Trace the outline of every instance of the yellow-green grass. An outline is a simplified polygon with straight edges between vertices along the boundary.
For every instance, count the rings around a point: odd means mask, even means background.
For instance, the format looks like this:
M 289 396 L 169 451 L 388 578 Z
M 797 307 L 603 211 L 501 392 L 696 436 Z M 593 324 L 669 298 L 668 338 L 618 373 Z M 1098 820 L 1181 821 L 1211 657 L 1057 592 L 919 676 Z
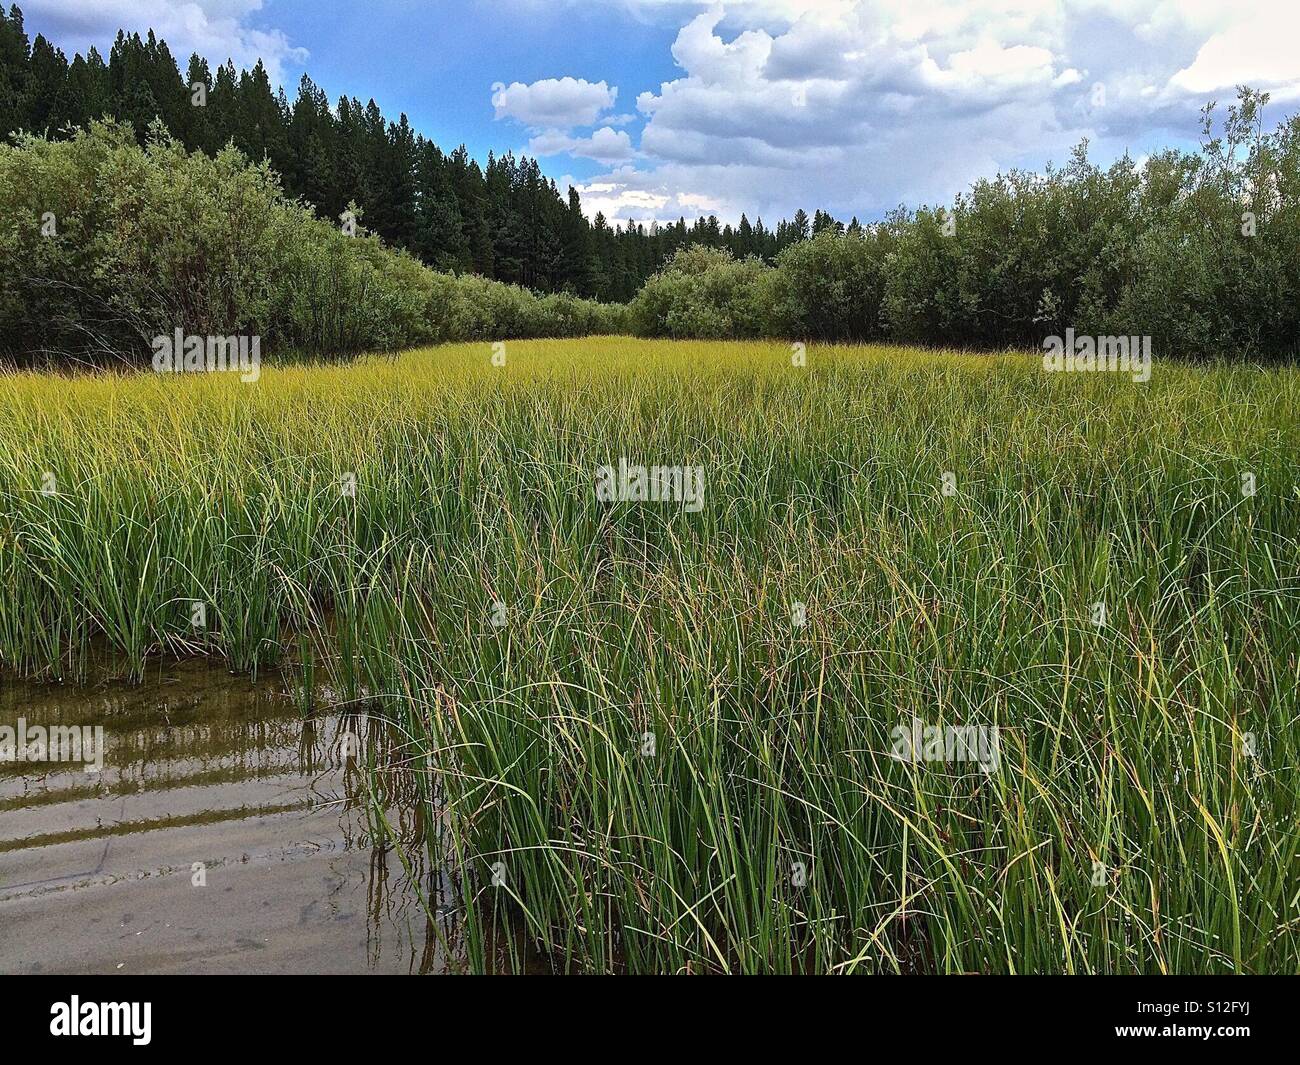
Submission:
M 427 792 L 480 963 L 497 921 L 522 922 L 556 968 L 645 971 L 1298 971 L 1300 964 L 1297 684 L 1300 679 L 1300 371 L 1159 363 L 1145 385 L 1118 374 L 1044 374 L 1037 357 L 810 346 L 800 367 L 787 344 L 650 342 L 615 338 L 507 343 L 501 368 L 487 344 L 440 347 L 331 367 L 265 367 L 257 385 L 229 376 L 0 377 L 0 669 L 74 678 L 100 643 L 137 676 L 159 652 L 203 651 L 252 670 L 302 634 L 330 633 L 327 666 L 344 690 L 385 704 L 430 752 Z M 704 508 L 595 499 L 594 469 L 620 461 L 704 468 Z M 891 759 L 892 728 L 912 723 L 997 727 L 999 764 Z M 206 603 L 207 628 L 192 626 L 192 602 Z

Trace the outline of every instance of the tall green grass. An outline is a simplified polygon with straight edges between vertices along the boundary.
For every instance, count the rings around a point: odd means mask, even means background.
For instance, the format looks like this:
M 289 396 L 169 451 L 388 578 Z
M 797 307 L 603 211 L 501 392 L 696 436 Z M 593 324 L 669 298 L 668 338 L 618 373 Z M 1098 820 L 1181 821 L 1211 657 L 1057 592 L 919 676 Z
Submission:
M 256 386 L 216 377 L 0 378 L 0 660 L 7 669 L 75 678 L 104 646 L 138 676 L 158 651 L 213 653 L 248 671 L 304 637 L 320 644 L 312 660 L 348 697 L 384 703 L 424 748 L 434 844 L 458 884 L 472 956 L 485 968 L 504 927 L 524 930 L 548 965 L 570 972 L 1293 972 L 1300 968 L 1297 688 L 1300 683 L 1300 372 L 1159 365 L 1145 386 L 1118 375 L 1044 374 L 1035 358 L 816 346 L 797 368 L 786 346 L 597 340 L 509 343 L 505 368 L 492 366 L 489 344 L 435 348 L 335 368 L 266 369 Z M 622 456 L 633 462 L 704 467 L 705 508 L 595 501 L 593 470 Z M 893 727 L 921 723 L 997 726 L 1001 761 L 990 774 L 969 762 L 905 762 L 890 757 Z M 194 600 L 207 603 L 208 628 L 190 625 Z

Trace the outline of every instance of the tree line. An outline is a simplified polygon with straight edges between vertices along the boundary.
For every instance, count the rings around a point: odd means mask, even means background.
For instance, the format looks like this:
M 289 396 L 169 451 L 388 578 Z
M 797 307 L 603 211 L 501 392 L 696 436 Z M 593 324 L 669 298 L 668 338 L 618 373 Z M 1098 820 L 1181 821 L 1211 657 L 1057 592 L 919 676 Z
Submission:
M 709 338 L 781 337 L 812 341 L 888 341 L 983 349 L 1036 347 L 1071 330 L 1094 337 L 1150 337 L 1156 358 L 1215 357 L 1294 358 L 1300 348 L 1300 114 L 1287 117 L 1269 132 L 1263 120 L 1268 95 L 1243 87 L 1219 124 L 1214 103 L 1202 110 L 1199 151 L 1157 151 L 1139 165 L 1127 156 L 1104 168 L 1090 161 L 1083 142 L 1065 167 L 1039 173 L 1016 171 L 979 181 L 950 206 L 895 211 L 884 220 L 841 234 L 834 228 L 784 248 L 772 264 L 707 248 L 683 249 L 645 285 L 630 306 L 630 326 L 640 335 Z
M 293 102 L 272 84 L 263 63 L 239 71 L 229 59 L 213 72 L 205 59 L 192 54 L 184 75 L 164 40 L 119 31 L 106 62 L 94 46 L 70 60 L 41 34 L 29 43 L 20 8 L 0 13 L 0 135 L 24 131 L 57 139 L 104 116 L 130 123 L 141 145 L 156 117 L 183 146 L 212 156 L 231 143 L 253 162 L 268 160 L 289 196 L 302 198 L 323 220 L 336 221 L 349 204 L 357 204 L 366 226 L 391 246 L 409 251 L 436 271 L 470 273 L 543 292 L 567 292 L 603 301 L 626 302 L 681 247 L 697 243 L 770 261 L 786 246 L 824 230 L 846 228 L 820 210 L 810 219 L 802 210 L 773 229 L 743 216 L 735 228 L 712 216 L 687 222 L 613 225 L 601 214 L 587 220 L 576 189 L 564 195 L 531 158 L 491 153 L 484 168 L 461 146 L 448 153 L 413 129 L 404 113 L 396 122 L 386 119 L 375 102 L 341 96 L 333 107 L 323 90 L 304 74 Z
M 68 65 L 41 37 L 29 48 L 15 7 L 0 19 L 0 123 L 38 130 L 0 148 L 0 217 L 19 221 L 0 231 L 0 345 L 19 359 L 140 351 L 140 339 L 184 323 L 262 336 L 271 349 L 333 354 L 450 339 L 499 339 L 631 330 L 648 336 L 904 342 L 975 348 L 1033 347 L 1070 329 L 1095 336 L 1151 336 L 1158 358 L 1207 355 L 1295 357 L 1300 339 L 1300 114 L 1265 130 L 1266 95 L 1243 87 L 1219 124 L 1213 102 L 1202 111 L 1200 149 L 1156 151 L 1139 165 L 1127 157 L 1100 168 L 1080 145 L 1064 168 L 1005 173 L 977 182 L 950 205 L 903 209 L 864 225 L 801 212 L 772 231 L 743 217 L 734 230 L 711 218 L 649 230 L 585 220 L 576 192 L 565 200 L 532 160 L 491 156 L 485 171 L 461 148 L 449 155 L 368 105 L 344 98 L 335 109 L 308 80 L 293 108 L 273 93 L 263 67 L 237 75 L 229 62 L 210 80 L 200 58 L 190 68 L 207 104 L 196 107 L 163 42 L 121 35 L 106 65 L 92 53 Z M 341 232 L 338 217 L 354 203 L 363 209 L 359 240 Z
M 0 303 L 0 362 L 37 370 L 74 365 L 147 367 L 160 336 L 224 338 L 268 354 L 323 358 L 449 341 L 573 336 L 625 331 L 626 306 L 583 299 L 569 292 L 543 293 L 479 276 L 431 270 L 408 252 L 388 246 L 364 226 L 325 222 L 301 200 L 284 196 L 279 176 L 265 159 L 257 164 L 229 145 L 214 156 L 184 146 L 156 119 L 140 145 L 131 124 L 107 118 L 57 141 L 25 133 L 0 150 Z

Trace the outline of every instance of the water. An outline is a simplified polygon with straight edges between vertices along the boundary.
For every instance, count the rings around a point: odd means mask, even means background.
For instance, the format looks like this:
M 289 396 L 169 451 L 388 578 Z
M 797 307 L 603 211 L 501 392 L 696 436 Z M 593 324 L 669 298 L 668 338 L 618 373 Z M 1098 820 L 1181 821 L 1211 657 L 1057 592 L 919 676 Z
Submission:
M 426 973 L 456 969 L 456 931 L 440 902 L 448 893 L 441 871 L 430 866 L 423 815 L 412 781 L 390 773 L 386 815 L 393 838 L 377 838 L 367 814 L 370 792 L 364 767 L 369 756 L 387 766 L 403 762 L 401 740 L 387 723 L 334 709 L 303 716 L 281 677 L 263 675 L 255 682 L 199 660 L 172 664 L 138 687 L 105 683 L 86 689 L 24 684 L 0 675 L 0 726 L 103 725 L 105 742 L 103 771 L 89 775 L 79 763 L 0 761 L 0 971 L 7 973 L 320 973 L 347 972 Z

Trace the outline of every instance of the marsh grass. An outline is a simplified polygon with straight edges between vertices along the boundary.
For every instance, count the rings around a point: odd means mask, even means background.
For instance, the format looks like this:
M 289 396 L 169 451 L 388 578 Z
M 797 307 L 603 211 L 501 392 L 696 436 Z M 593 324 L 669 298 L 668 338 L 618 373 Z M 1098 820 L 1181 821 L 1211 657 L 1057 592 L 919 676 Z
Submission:
M 1031 356 L 811 347 L 807 368 L 792 367 L 786 345 L 593 340 L 510 342 L 506 367 L 492 367 L 489 344 L 448 346 L 336 367 L 265 368 L 257 386 L 212 377 L 0 378 L 0 663 L 10 671 L 76 679 L 92 646 L 108 645 L 135 676 L 159 652 L 213 654 L 251 671 L 302 639 L 314 650 L 297 656 L 350 699 L 383 705 L 428 758 L 422 801 L 440 826 L 436 846 L 459 890 L 467 938 L 481 966 L 517 927 L 558 971 L 699 972 L 1296 972 L 1300 967 L 1297 791 L 1300 573 L 1300 373 L 1287 369 L 1158 365 L 1145 386 L 1116 375 L 1044 374 Z M 705 508 L 595 501 L 593 470 L 619 460 L 705 467 Z M 890 758 L 892 728 L 926 723 L 998 727 L 998 767 Z M 194 600 L 208 603 L 208 628 L 189 624 Z M 40 494 L 48 470 L 59 494 Z

